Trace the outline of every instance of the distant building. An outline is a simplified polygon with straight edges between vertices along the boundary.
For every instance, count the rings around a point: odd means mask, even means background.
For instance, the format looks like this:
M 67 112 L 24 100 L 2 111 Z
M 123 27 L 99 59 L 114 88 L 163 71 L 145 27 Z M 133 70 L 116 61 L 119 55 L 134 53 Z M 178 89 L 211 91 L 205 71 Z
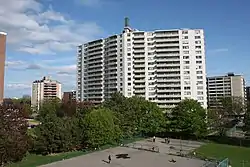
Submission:
M 64 92 L 63 95 L 63 102 L 65 103 L 72 102 L 76 101 L 76 91 L 73 91 L 69 92 Z
M 7 34 L 3 32 L 0 32 L 0 105 L 3 101 L 4 95 L 4 83 L 5 67 L 5 61 L 6 45 L 6 36 Z
M 228 97 L 234 97 L 241 98 L 243 104 L 244 103 L 245 103 L 246 96 L 245 85 L 245 81 L 243 76 L 241 75 L 236 75 L 233 73 L 228 73 L 227 75 L 223 76 L 217 76 L 207 77 L 207 87 L 208 103 L 208 107 L 217 107 L 218 103 L 218 102 L 221 98 Z
M 22 98 L 26 99 L 30 99 L 32 97 L 29 95 L 23 95 Z
M 61 83 L 55 80 L 51 80 L 49 77 L 45 77 L 41 80 L 37 80 L 33 82 L 32 89 L 31 106 L 37 109 L 39 109 L 41 104 L 44 100 L 48 100 L 50 99 L 57 98 L 61 99 L 62 98 L 61 93 Z

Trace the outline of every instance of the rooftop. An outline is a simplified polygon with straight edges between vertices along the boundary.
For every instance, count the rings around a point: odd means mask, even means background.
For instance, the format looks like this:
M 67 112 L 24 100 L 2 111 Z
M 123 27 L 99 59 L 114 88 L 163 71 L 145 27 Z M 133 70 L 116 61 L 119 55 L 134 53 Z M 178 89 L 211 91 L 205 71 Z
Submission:
M 4 32 L 0 32 L 1 35 L 6 35 L 8 34 Z

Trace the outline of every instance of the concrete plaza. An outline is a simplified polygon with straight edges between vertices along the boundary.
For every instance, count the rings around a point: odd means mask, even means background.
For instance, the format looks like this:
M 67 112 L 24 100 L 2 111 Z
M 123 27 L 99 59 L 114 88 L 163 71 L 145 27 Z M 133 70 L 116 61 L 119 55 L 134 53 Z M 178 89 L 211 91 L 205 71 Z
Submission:
M 70 159 L 42 166 L 45 167 L 102 167 L 154 167 L 190 167 L 200 167 L 206 163 L 201 160 L 195 159 L 191 159 L 177 156 L 169 155 L 172 149 L 168 148 L 173 146 L 178 147 L 174 150 L 178 151 L 179 146 L 183 149 L 184 146 L 177 145 L 181 142 L 177 140 L 171 140 L 172 145 L 169 145 L 163 142 L 163 139 L 157 138 L 155 143 L 147 140 L 140 141 L 135 144 L 148 147 L 159 147 L 159 153 L 144 150 L 134 149 L 132 143 L 126 147 L 118 147 L 105 150 Z M 187 148 L 191 150 L 192 147 L 194 149 L 203 143 L 194 143 L 190 144 L 190 142 L 185 142 L 193 146 Z M 111 164 L 107 163 L 108 155 L 112 155 L 112 160 Z M 176 162 L 172 162 L 173 159 Z

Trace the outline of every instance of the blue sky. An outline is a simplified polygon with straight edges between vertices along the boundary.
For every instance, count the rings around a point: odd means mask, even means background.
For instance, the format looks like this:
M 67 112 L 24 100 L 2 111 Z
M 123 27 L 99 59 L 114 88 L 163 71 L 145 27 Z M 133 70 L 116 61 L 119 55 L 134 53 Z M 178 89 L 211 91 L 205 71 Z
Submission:
M 130 18 L 130 25 L 134 28 L 142 30 L 168 29 L 175 28 L 202 28 L 205 30 L 207 55 L 207 75 L 223 75 L 229 72 L 233 72 L 244 75 L 248 83 L 250 80 L 249 61 L 250 52 L 248 48 L 250 47 L 250 1 L 246 0 L 229 0 L 225 1 L 211 0 L 135 0 L 53 0 L 43 0 L 42 2 L 33 0 L 0 0 L 0 31 L 4 31 L 8 33 L 7 57 L 6 64 L 5 97 L 19 97 L 25 94 L 30 94 L 32 81 L 41 78 L 45 75 L 49 75 L 53 78 L 59 80 L 63 85 L 63 91 L 74 90 L 75 84 L 76 45 L 97 38 L 120 33 L 123 27 L 123 20 L 126 15 Z

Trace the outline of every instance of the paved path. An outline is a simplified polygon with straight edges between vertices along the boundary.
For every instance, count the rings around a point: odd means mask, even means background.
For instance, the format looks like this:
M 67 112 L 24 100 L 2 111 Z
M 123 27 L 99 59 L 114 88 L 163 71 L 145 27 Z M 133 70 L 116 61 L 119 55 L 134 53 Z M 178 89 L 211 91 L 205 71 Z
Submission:
M 169 147 L 165 143 L 161 143 L 161 139 L 157 139 L 156 143 L 153 144 L 158 145 L 160 149 L 160 153 L 156 153 L 148 151 L 144 151 L 126 147 L 118 147 L 93 153 L 62 161 L 53 163 L 51 164 L 45 165 L 42 167 L 154 167 L 201 167 L 205 162 L 200 160 L 194 159 L 182 158 L 184 157 L 171 156 L 167 154 Z M 128 158 L 125 159 L 121 158 L 116 158 L 116 154 L 128 154 Z M 112 155 L 112 160 L 111 164 L 106 163 L 109 154 Z M 141 141 L 141 143 L 148 144 L 153 142 Z M 169 162 L 173 159 L 177 161 L 175 163 Z M 173 144 L 176 142 L 173 140 Z

